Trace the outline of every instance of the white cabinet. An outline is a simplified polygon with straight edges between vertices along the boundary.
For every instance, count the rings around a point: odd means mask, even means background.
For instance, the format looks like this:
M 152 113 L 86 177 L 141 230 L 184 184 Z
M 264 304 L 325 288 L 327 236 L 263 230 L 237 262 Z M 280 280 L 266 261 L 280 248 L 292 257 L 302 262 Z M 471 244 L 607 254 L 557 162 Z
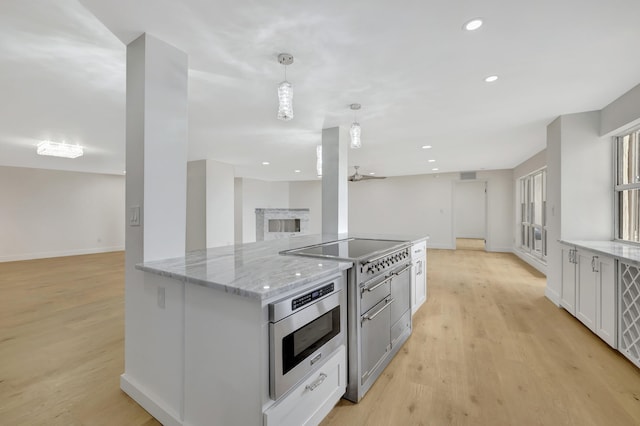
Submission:
M 597 275 L 595 271 L 594 263 L 598 257 L 590 252 L 578 250 L 576 255 L 577 263 L 577 269 L 576 282 L 577 286 L 576 293 L 576 303 L 575 316 L 585 325 L 590 329 L 595 332 L 596 316 L 596 297 Z
M 426 269 L 427 265 L 426 250 L 426 241 L 422 241 L 412 245 L 412 264 L 413 264 L 411 280 L 411 300 L 412 314 L 414 314 L 418 309 L 427 299 L 427 276 Z
M 575 315 L 576 291 L 576 262 L 575 258 L 576 254 L 576 249 L 563 245 L 561 246 L 562 258 L 562 272 L 561 295 L 560 305 L 573 315 Z
M 597 304 L 596 329 L 596 334 L 611 346 L 617 349 L 617 340 L 616 336 L 617 324 L 616 283 L 616 271 L 615 260 L 611 258 L 600 256 L 599 261 L 598 270 L 596 271 L 598 279 L 596 288 L 597 292 L 596 300 Z
M 571 313 L 609 345 L 615 348 L 617 347 L 616 333 L 616 300 L 615 259 L 600 255 L 590 251 L 562 246 L 562 283 L 561 306 Z
M 304 381 L 280 402 L 265 411 L 264 416 L 264 425 L 290 426 L 309 425 L 317 425 L 329 413 L 345 392 L 346 388 L 346 354 L 345 347 L 343 344 L 316 372 Z

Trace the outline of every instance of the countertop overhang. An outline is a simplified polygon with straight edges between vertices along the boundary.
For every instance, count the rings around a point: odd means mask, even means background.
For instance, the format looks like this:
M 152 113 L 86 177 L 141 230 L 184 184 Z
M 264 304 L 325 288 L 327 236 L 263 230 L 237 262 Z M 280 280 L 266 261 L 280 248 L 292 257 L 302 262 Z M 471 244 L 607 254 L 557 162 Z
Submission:
M 264 300 L 299 288 L 323 278 L 327 278 L 351 267 L 353 262 L 339 260 L 306 258 L 297 256 L 279 255 L 282 251 L 349 238 L 374 238 L 396 240 L 414 243 L 426 240 L 423 236 L 365 234 L 334 234 L 332 235 L 308 235 L 260 242 L 241 244 L 191 251 L 180 257 L 145 262 L 137 265 L 137 269 L 182 281 L 254 299 Z
M 566 245 L 570 245 L 592 251 L 603 255 L 640 263 L 640 246 L 635 245 L 618 241 L 598 240 L 561 240 L 559 242 Z

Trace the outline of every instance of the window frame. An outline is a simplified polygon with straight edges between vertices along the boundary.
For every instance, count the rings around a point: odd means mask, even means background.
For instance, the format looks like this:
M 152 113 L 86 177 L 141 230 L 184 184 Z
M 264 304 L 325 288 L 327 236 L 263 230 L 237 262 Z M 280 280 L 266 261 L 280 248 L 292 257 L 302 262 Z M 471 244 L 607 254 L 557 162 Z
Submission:
M 546 262 L 548 251 L 548 246 L 547 237 L 548 229 L 546 209 L 547 202 L 546 198 L 547 194 L 547 167 L 545 166 L 519 178 L 520 194 L 520 211 L 519 234 L 520 235 L 519 248 L 540 260 Z M 536 223 L 537 219 L 535 213 L 535 181 L 537 176 L 540 176 L 540 182 L 541 188 L 540 195 L 541 199 L 540 214 L 540 224 Z M 535 241 L 536 230 L 539 232 L 541 245 L 540 250 L 536 250 Z
M 613 230 L 614 236 L 613 240 L 619 242 L 632 245 L 640 246 L 640 237 L 639 241 L 627 240 L 620 237 L 621 233 L 620 224 L 620 197 L 623 192 L 631 190 L 640 190 L 640 178 L 636 183 L 619 184 L 618 182 L 619 176 L 618 175 L 620 164 L 619 158 L 621 142 L 625 137 L 635 133 L 637 134 L 636 138 L 640 141 L 640 126 L 638 126 L 627 130 L 619 135 L 612 137 L 613 145 L 613 189 L 614 195 L 613 199 L 614 207 L 614 228 Z M 640 210 L 637 214 L 640 216 Z M 637 219 L 640 223 L 640 217 Z

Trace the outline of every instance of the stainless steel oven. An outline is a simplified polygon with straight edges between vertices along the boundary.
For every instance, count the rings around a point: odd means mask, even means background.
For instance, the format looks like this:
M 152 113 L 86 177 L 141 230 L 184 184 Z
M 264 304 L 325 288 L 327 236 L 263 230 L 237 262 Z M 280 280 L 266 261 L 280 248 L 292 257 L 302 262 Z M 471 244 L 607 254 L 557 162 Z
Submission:
M 270 366 L 270 398 L 278 399 L 314 370 L 325 359 L 345 341 L 341 318 L 342 277 L 338 276 L 333 279 L 318 285 L 306 291 L 271 304 L 269 306 Z

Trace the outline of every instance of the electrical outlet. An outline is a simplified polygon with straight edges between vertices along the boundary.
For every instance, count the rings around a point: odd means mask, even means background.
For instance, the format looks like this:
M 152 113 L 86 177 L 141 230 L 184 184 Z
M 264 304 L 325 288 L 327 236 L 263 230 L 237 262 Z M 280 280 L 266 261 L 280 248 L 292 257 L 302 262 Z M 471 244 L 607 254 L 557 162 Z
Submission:
M 165 288 L 163 287 L 158 287 L 158 291 L 157 298 L 158 307 L 162 309 L 165 309 Z

